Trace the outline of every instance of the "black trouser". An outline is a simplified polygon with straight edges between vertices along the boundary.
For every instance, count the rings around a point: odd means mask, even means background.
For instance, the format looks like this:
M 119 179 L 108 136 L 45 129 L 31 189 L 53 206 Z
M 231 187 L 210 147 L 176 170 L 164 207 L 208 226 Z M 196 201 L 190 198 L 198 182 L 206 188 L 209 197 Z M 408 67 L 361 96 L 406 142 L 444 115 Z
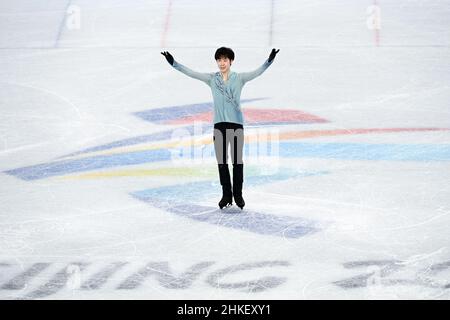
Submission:
M 221 122 L 214 125 L 214 134 L 213 136 L 215 152 L 218 165 L 220 181 L 225 195 L 229 195 L 231 192 L 231 184 L 230 173 L 228 167 L 228 146 L 230 146 L 231 155 L 233 167 L 233 193 L 236 195 L 242 195 L 243 173 L 243 154 L 244 136 L 243 127 L 241 124 L 226 122 Z

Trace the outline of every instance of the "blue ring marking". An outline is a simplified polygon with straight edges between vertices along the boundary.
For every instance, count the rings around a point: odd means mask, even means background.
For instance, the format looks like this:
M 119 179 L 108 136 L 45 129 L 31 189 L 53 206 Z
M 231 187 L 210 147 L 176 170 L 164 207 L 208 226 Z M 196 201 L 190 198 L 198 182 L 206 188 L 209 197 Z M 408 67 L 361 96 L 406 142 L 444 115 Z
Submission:
M 195 199 L 210 199 L 216 197 L 216 192 L 212 191 L 219 189 L 219 185 L 210 181 L 202 181 L 143 190 L 130 193 L 133 197 L 146 202 L 157 208 L 188 218 L 199 221 L 231 228 L 244 230 L 260 234 L 277 236 L 289 238 L 298 238 L 319 231 L 317 223 L 311 220 L 297 217 L 272 215 L 251 211 L 245 210 L 245 214 L 238 214 L 242 211 L 234 207 L 226 209 L 222 211 L 216 207 L 203 206 L 192 203 L 192 194 L 196 194 Z M 280 173 L 272 175 L 263 175 L 246 177 L 244 183 L 249 186 L 276 182 L 300 176 L 305 177 L 327 174 L 330 173 L 326 171 L 308 172 L 300 172 L 287 168 L 283 168 Z
M 161 108 L 157 108 L 133 113 L 132 114 L 146 121 L 155 122 L 159 123 L 170 120 L 178 119 L 186 116 L 190 116 L 194 114 L 205 112 L 213 110 L 213 103 L 210 102 L 206 103 L 199 103 L 187 105 L 179 106 L 173 106 Z
M 160 141 L 167 140 L 171 138 L 174 130 L 182 129 L 186 129 L 190 134 L 194 134 L 194 125 L 187 125 L 189 126 L 178 127 L 168 130 L 152 134 L 139 136 L 125 139 L 98 146 L 88 148 L 72 153 L 61 156 L 56 159 L 74 156 L 87 153 L 108 150 L 115 148 L 125 146 L 129 146 L 149 142 Z M 245 128 L 266 127 L 271 125 L 274 126 L 282 125 L 303 124 L 310 124 L 310 122 L 249 122 L 245 122 Z M 200 125 L 203 134 L 211 133 L 213 130 L 213 126 L 210 124 L 202 123 L 201 121 Z
M 379 160 L 402 161 L 446 161 L 450 160 L 450 144 L 376 144 L 354 143 L 298 143 L 282 142 L 279 146 L 279 155 L 282 157 L 315 157 L 335 159 L 354 160 Z
M 185 203 L 192 200 L 192 190 L 195 190 L 196 196 L 196 200 L 208 199 L 212 196 L 217 196 L 215 191 L 219 184 L 215 181 L 200 181 L 154 188 L 133 192 L 134 196 L 142 198 L 156 198 L 168 202 L 177 201 Z M 249 186 L 266 184 L 298 177 L 308 177 L 328 174 L 331 172 L 327 171 L 301 172 L 287 168 L 281 168 L 276 174 L 266 175 L 263 174 L 259 175 L 245 176 L 244 181 L 245 185 Z
M 129 146 L 147 142 L 161 141 L 171 139 L 173 132 L 180 129 L 187 130 L 191 135 L 194 134 L 194 126 L 192 125 L 182 127 L 178 127 L 168 130 L 147 135 L 139 136 L 122 140 L 117 141 L 103 145 L 92 147 L 73 153 L 59 157 L 57 158 L 59 159 L 86 153 L 108 150 L 111 149 L 124 146 Z M 201 129 L 203 133 L 208 133 L 212 132 L 212 126 L 209 124 L 201 123 Z
M 173 203 L 168 206 L 160 206 L 160 209 L 188 218 L 199 221 L 231 228 L 249 231 L 254 233 L 290 238 L 297 238 L 317 232 L 319 230 L 314 221 L 296 217 L 270 215 L 253 211 L 245 210 L 245 213 L 239 214 L 241 210 L 233 207 L 225 209 L 225 213 L 215 207 L 203 206 L 192 204 Z M 139 199 L 157 207 L 161 203 L 160 199 L 154 198 L 148 198 L 144 199 Z
M 287 158 L 293 157 L 300 158 L 310 157 L 316 158 L 352 160 L 380 160 L 403 161 L 446 161 L 450 160 L 450 145 L 446 144 L 436 145 L 416 144 L 412 145 L 398 144 L 369 144 L 347 143 L 313 143 L 283 142 L 279 144 L 279 156 Z M 131 152 L 120 154 L 92 156 L 80 159 L 58 161 L 3 171 L 7 174 L 13 175 L 24 180 L 35 180 L 59 175 L 105 168 L 163 161 L 169 161 L 172 157 L 172 153 L 167 149 L 159 149 L 155 150 L 147 150 Z M 249 154 L 249 144 L 244 144 L 244 154 Z M 272 145 L 268 143 L 267 147 L 269 151 Z M 194 148 L 191 148 L 191 157 L 194 153 Z M 211 153 L 205 155 L 210 157 Z
M 172 155 L 170 151 L 165 149 L 143 151 L 121 154 L 97 156 L 79 159 L 53 162 L 5 171 L 5 173 L 12 175 L 24 180 L 33 180 L 73 173 L 120 166 L 131 165 L 161 161 L 166 161 L 170 160 Z

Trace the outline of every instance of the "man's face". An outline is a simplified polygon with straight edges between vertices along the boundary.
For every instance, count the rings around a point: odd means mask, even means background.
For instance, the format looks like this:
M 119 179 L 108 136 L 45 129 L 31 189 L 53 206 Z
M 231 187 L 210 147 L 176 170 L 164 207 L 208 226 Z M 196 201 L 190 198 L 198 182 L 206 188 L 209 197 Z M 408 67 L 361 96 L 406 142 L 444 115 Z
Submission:
M 228 57 L 222 56 L 220 58 L 216 60 L 218 66 L 220 71 L 225 73 L 226 72 L 230 69 L 231 64 L 233 60 L 230 60 Z

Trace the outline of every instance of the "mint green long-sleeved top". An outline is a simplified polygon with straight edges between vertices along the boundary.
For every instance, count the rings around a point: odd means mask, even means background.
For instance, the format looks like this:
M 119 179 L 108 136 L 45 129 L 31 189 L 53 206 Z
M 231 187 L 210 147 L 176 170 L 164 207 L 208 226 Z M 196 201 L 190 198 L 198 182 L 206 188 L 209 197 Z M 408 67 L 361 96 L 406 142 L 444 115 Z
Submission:
M 237 73 L 233 71 L 230 71 L 228 79 L 225 83 L 220 72 L 210 73 L 202 73 L 194 71 L 174 60 L 173 66 L 174 68 L 192 78 L 197 79 L 205 83 L 211 88 L 214 104 L 214 123 L 225 122 L 244 124 L 244 120 L 240 102 L 241 91 L 245 83 L 259 76 L 272 64 L 274 60 L 269 63 L 268 58 L 259 68 L 251 72 Z

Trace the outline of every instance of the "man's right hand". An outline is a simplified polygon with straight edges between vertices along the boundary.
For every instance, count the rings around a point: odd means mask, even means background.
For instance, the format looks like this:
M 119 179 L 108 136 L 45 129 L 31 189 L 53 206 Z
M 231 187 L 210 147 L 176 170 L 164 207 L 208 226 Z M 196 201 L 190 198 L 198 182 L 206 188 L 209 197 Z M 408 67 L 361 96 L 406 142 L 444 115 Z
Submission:
M 167 51 L 161 52 L 162 56 L 163 54 L 167 60 L 169 64 L 173 65 L 174 61 L 174 59 L 172 55 Z
M 273 48 L 270 54 L 268 61 L 271 62 L 276 56 L 276 55 L 280 50 L 281 49 L 275 50 L 277 49 Z

